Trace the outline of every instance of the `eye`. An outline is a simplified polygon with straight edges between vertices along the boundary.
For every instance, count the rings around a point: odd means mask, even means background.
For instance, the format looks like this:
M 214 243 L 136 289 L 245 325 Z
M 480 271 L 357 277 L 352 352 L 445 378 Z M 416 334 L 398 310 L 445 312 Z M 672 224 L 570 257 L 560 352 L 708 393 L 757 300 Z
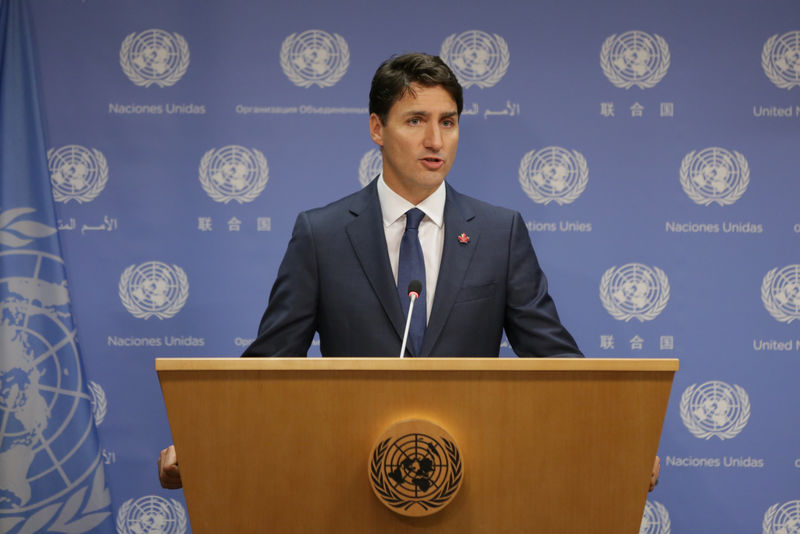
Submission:
M 408 120 L 408 124 L 413 125 L 417 125 L 421 123 L 421 119 L 418 117 L 413 117 Z
M 455 120 L 450 118 L 449 118 L 442 121 L 443 126 L 450 128 L 455 127 L 457 124 Z

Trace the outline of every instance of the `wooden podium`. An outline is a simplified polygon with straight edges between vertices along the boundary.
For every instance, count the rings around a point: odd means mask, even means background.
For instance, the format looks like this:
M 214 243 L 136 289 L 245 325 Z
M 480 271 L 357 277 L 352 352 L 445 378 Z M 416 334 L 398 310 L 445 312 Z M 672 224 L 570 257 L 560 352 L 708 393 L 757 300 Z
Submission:
M 229 532 L 326 533 L 547 533 L 636 534 L 639 529 L 677 361 L 672 359 L 333 359 L 309 358 L 287 359 L 157 359 L 155 360 L 180 465 L 191 524 L 195 534 Z M 431 516 L 411 518 L 399 515 L 379 501 L 369 484 L 368 463 L 377 439 L 392 423 L 411 418 L 428 420 L 446 429 L 458 444 L 464 468 L 463 486 L 450 504 Z

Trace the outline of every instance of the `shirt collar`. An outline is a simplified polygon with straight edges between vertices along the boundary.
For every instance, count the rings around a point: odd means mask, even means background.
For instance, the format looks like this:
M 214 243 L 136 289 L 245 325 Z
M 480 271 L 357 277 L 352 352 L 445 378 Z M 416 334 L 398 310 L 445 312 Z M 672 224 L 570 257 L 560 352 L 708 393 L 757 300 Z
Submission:
M 416 206 L 392 190 L 385 182 L 383 178 L 383 172 L 377 177 L 377 191 L 381 208 L 384 226 L 387 227 L 393 224 L 409 210 L 415 207 L 420 209 L 435 224 L 440 227 L 442 226 L 446 195 L 446 188 L 443 180 L 437 189 Z

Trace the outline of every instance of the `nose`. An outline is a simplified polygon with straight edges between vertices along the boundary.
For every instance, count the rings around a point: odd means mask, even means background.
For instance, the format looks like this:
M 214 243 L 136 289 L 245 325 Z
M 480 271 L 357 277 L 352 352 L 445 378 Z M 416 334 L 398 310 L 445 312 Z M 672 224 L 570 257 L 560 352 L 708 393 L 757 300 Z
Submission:
M 431 122 L 426 129 L 424 141 L 424 147 L 432 151 L 437 152 L 441 149 L 443 144 L 442 137 L 441 126 L 437 123 Z

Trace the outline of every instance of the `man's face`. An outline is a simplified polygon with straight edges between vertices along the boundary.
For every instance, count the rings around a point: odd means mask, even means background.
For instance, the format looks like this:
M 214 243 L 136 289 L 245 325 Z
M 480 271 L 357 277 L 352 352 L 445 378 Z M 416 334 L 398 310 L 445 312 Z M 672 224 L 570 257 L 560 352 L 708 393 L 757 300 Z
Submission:
M 370 133 L 374 142 L 382 147 L 384 180 L 391 189 L 414 204 L 418 204 L 437 189 L 448 174 L 456 155 L 459 134 L 457 104 L 442 86 L 425 87 L 417 84 L 411 84 L 415 95 L 408 93 L 391 107 L 385 125 L 374 112 L 370 117 Z

